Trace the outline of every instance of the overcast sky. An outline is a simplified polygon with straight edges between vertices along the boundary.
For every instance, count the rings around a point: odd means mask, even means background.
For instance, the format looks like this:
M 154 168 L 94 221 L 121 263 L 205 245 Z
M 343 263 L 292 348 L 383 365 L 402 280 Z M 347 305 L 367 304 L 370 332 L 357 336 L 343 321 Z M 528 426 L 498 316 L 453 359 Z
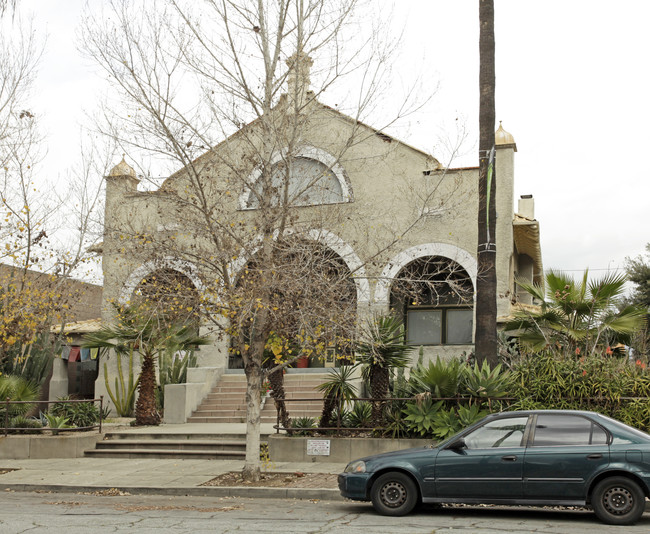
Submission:
M 615 5 L 609 0 L 548 0 L 541 2 L 518 0 L 495 0 L 497 76 L 496 118 L 516 139 L 515 195 L 534 194 L 537 218 L 540 222 L 544 267 L 567 270 L 623 268 L 625 257 L 641 254 L 650 237 L 647 229 L 650 207 L 650 169 L 645 158 L 650 142 L 649 56 L 650 48 L 650 2 L 643 0 L 619 0 Z M 478 106 L 478 0 L 398 0 L 395 4 L 395 24 L 404 31 L 400 62 L 395 66 L 395 76 L 407 78 L 418 65 L 431 87 L 440 84 L 430 103 L 399 130 L 401 139 L 438 156 L 439 137 L 453 137 L 456 123 L 460 122 L 470 131 L 464 155 L 452 162 L 452 166 L 477 166 Z M 41 116 L 48 134 L 47 173 L 63 181 L 66 167 L 75 161 L 79 151 L 79 125 L 85 121 L 84 111 L 93 110 L 101 80 L 76 49 L 75 33 L 84 0 L 24 0 L 18 4 L 35 12 L 37 28 L 48 35 L 32 108 Z

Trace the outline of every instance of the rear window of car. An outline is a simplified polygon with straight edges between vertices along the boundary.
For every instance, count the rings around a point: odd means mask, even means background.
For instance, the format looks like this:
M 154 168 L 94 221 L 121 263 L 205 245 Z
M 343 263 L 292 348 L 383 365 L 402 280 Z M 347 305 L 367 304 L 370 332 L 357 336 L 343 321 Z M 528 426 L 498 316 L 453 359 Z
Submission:
M 564 446 L 607 445 L 608 441 L 608 434 L 603 428 L 586 418 L 580 416 L 562 415 L 538 415 L 535 427 L 532 447 L 551 446 Z

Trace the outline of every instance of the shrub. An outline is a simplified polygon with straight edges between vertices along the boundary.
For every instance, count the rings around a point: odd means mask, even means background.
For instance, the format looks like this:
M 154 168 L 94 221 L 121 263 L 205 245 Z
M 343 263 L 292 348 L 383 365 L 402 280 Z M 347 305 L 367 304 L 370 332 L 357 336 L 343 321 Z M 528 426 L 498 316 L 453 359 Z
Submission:
M 292 429 L 299 429 L 295 431 L 295 435 L 301 436 L 312 435 L 307 429 L 311 429 L 316 427 L 316 419 L 312 417 L 301 417 L 293 418 L 291 425 Z
M 409 436 L 409 427 L 407 422 L 403 416 L 403 403 L 394 403 L 391 405 L 386 407 L 384 413 L 384 426 L 383 435 L 396 439 Z
M 425 398 L 421 398 L 415 401 L 407 403 L 403 411 L 408 430 L 413 433 L 416 433 L 423 437 L 427 437 L 431 436 L 435 418 L 437 413 L 443 405 L 442 401 L 433 403 L 430 397 Z
M 42 424 L 38 420 L 30 418 L 21 415 L 13 418 L 9 420 L 9 427 L 15 429 L 11 433 L 24 434 L 36 434 L 40 433 L 40 429 L 42 428 Z
M 38 388 L 32 383 L 20 377 L 16 376 L 2 375 L 0 378 L 0 398 L 3 402 L 8 398 L 12 401 L 34 401 L 38 399 Z M 24 416 L 34 408 L 35 404 L 13 404 L 9 406 L 8 411 L 9 418 Z M 4 421 L 7 409 L 5 404 L 0 401 L 0 419 L 2 425 Z
M 91 427 L 98 423 L 99 419 L 99 409 L 93 402 L 81 402 L 69 403 L 57 402 L 51 406 L 49 411 L 51 415 L 66 418 L 72 427 Z M 69 396 L 65 396 L 58 399 L 60 401 L 72 400 Z
M 372 422 L 372 408 L 369 402 L 365 401 L 361 401 L 359 402 L 355 402 L 348 415 L 348 423 L 351 428 L 367 428 L 371 426 Z

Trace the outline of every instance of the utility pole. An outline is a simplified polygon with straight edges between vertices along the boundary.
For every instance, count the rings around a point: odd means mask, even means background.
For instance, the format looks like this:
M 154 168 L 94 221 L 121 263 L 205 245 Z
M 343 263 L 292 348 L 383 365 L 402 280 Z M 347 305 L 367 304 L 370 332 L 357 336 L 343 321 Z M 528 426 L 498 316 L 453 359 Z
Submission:
M 480 136 L 479 143 L 479 161 L 478 262 L 476 310 L 475 347 L 476 360 L 480 363 L 486 361 L 493 365 L 497 363 L 497 347 L 496 318 L 497 314 L 496 297 L 496 210 L 495 135 L 495 51 L 494 28 L 494 0 L 479 0 L 480 37 L 479 42 L 480 64 L 479 80 L 480 94 L 479 123 Z

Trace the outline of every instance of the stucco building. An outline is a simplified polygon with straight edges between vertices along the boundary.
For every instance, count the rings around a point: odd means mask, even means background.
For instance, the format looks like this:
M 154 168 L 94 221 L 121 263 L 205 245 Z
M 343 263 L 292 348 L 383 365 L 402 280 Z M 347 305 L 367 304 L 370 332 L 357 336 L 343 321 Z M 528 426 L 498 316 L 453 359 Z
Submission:
M 357 322 L 362 323 L 371 313 L 393 309 L 404 316 L 408 342 L 422 347 L 426 357 L 461 355 L 473 351 L 474 295 L 478 274 L 477 255 L 478 168 L 446 168 L 434 157 L 315 100 L 310 92 L 297 89 L 293 98 L 285 95 L 277 106 L 278 122 L 287 120 L 299 97 L 301 110 L 300 135 L 287 141 L 288 150 L 277 137 L 270 161 L 276 165 L 289 164 L 287 195 L 292 195 L 292 225 L 303 239 L 313 240 L 336 256 L 349 270 L 354 287 Z M 187 255 L 179 257 L 143 243 L 167 240 L 173 231 L 176 250 L 195 248 L 206 255 L 210 244 L 189 227 L 189 216 L 170 201 L 170 194 L 181 198 L 194 176 L 184 168 L 168 178 L 158 191 L 138 191 L 139 181 L 133 169 L 123 160 L 107 176 L 105 233 L 103 247 L 104 294 L 104 320 L 112 320 L 112 302 L 127 302 L 140 284 L 162 270 L 175 272 L 199 293 L 205 289 L 204 268 Z M 496 223 L 498 304 L 498 317 L 508 317 L 517 301 L 526 303 L 526 295 L 517 295 L 515 277 L 541 281 L 542 261 L 539 240 L 539 222 L 535 219 L 532 195 L 520 198 L 515 210 L 514 185 L 515 139 L 500 126 L 496 133 L 497 219 Z M 256 239 L 254 219 L 269 190 L 260 189 L 260 171 L 250 147 L 259 148 L 259 120 L 248 125 L 191 163 L 199 168 L 206 194 L 233 228 L 248 228 L 251 242 Z M 228 351 L 228 337 L 216 340 L 212 347 L 201 348 L 199 361 L 206 373 L 192 373 L 197 382 L 210 382 L 235 363 Z M 228 268 L 235 275 L 246 263 L 234 255 Z M 125 236 L 140 236 L 140 246 L 130 246 Z M 202 385 L 191 395 L 200 397 L 207 389 Z M 101 372 L 96 388 L 100 393 L 104 386 Z

